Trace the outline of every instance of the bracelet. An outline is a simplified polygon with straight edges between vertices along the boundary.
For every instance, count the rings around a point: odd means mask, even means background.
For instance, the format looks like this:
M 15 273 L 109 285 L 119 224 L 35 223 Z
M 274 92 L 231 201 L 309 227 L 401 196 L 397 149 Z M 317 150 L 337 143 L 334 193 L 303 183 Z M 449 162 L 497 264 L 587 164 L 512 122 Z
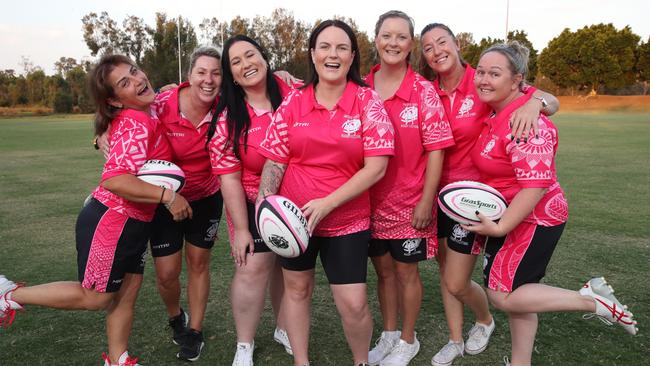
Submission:
M 172 197 L 169 202 L 163 204 L 169 210 L 171 210 L 171 207 L 175 200 L 176 196 L 176 192 L 172 190 L 171 189 L 172 195 Z
M 100 148 L 98 144 L 98 140 L 99 136 L 95 136 L 92 142 L 93 144 L 93 146 L 95 150 L 99 150 Z
M 162 187 L 162 190 L 161 195 L 159 201 L 159 203 L 163 203 L 162 202 L 164 196 L 165 190 L 166 192 L 166 187 Z

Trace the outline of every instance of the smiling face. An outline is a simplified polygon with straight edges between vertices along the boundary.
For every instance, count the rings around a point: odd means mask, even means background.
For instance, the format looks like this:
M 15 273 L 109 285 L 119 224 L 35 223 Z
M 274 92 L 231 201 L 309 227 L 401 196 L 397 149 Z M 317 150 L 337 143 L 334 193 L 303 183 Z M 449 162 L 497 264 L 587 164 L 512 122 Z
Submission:
M 346 83 L 348 74 L 354 58 L 351 41 L 346 32 L 340 28 L 333 26 L 329 26 L 321 31 L 316 40 L 315 47 L 310 50 L 311 54 L 311 58 L 320 82 L 335 84 Z
M 259 50 L 252 44 L 246 41 L 238 41 L 232 44 L 228 52 L 230 68 L 235 82 L 243 88 L 259 86 L 265 83 L 268 70 L 268 66 Z
M 442 75 L 451 73 L 458 67 L 463 68 L 459 54 L 460 49 L 457 43 L 452 36 L 444 28 L 433 28 L 422 35 L 421 39 L 422 51 L 425 59 L 429 67 L 436 73 Z
M 145 73 L 135 66 L 127 63 L 121 63 L 115 66 L 108 76 L 107 80 L 113 89 L 115 97 L 109 98 L 108 103 L 118 108 L 126 108 L 147 111 L 150 105 L 154 100 L 155 94 Z
M 408 56 L 412 49 L 413 44 L 413 40 L 410 34 L 409 22 L 404 19 L 396 17 L 384 19 L 375 40 L 375 45 L 380 59 L 382 63 L 390 65 L 400 64 L 406 62 Z
M 194 100 L 199 101 L 205 105 L 212 105 L 219 91 L 219 89 L 222 79 L 220 61 L 214 57 L 208 56 L 201 56 L 196 59 L 195 63 L 189 74 L 190 92 L 190 97 Z
M 485 53 L 480 59 L 476 69 L 474 80 L 474 84 L 477 89 L 479 99 L 483 102 L 489 105 L 498 112 L 519 94 L 519 85 L 522 79 L 522 74 L 513 74 L 508 60 L 505 56 L 498 52 L 492 52 Z

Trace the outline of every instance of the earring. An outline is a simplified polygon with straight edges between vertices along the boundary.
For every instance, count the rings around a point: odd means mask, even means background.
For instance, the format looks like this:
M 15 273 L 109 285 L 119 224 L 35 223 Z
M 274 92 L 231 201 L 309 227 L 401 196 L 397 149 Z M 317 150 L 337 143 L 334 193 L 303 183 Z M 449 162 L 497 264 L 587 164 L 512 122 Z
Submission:
M 235 85 L 239 85 L 237 81 L 235 80 L 233 80 L 233 82 Z

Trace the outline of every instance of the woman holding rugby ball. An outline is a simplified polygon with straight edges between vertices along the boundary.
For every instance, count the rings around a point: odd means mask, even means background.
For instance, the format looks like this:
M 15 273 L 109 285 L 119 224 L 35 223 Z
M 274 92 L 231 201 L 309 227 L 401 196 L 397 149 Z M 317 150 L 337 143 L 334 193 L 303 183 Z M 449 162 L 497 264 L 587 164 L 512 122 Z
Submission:
M 380 63 L 373 68 L 365 80 L 379 95 L 395 128 L 395 157 L 390 160 L 385 177 L 370 189 L 371 208 L 371 239 L 369 253 L 378 277 L 378 295 L 383 321 L 383 331 L 369 355 L 369 365 L 407 365 L 418 352 L 420 345 L 415 333 L 415 326 L 422 300 L 422 283 L 419 275 L 418 262 L 434 256 L 437 249 L 435 218 L 437 212 L 435 202 L 445 148 L 454 144 L 450 127 L 440 100 L 431 83 L 413 71 L 409 64 L 414 39 L 413 20 L 402 11 L 390 11 L 380 16 L 375 28 L 375 44 Z M 398 312 L 402 322 L 401 333 L 398 329 Z
M 527 141 L 518 143 L 512 139 L 514 133 L 509 124 L 510 115 L 531 97 L 522 91 L 527 69 L 529 50 L 514 40 L 508 44 L 497 44 L 482 52 L 473 81 L 480 100 L 491 108 L 491 112 L 471 153 L 473 161 L 481 176 L 481 181 L 495 188 L 506 198 L 509 206 L 497 224 L 479 213 L 480 223 L 470 226 L 462 225 L 465 230 L 489 237 L 486 244 L 484 274 L 488 297 L 493 306 L 508 313 L 512 344 L 511 365 L 530 365 L 538 321 L 536 313 L 555 311 L 582 311 L 593 313 L 611 323 L 616 323 L 632 334 L 636 334 L 636 326 L 631 313 L 624 308 L 601 278 L 592 279 L 578 292 L 540 284 L 556 245 L 563 231 L 568 215 L 567 201 L 557 179 L 554 159 L 558 145 L 558 131 L 545 115 L 539 114 L 539 131 L 529 135 Z
M 283 312 L 292 316 L 287 322 L 287 329 L 294 355 L 294 365 L 309 365 L 308 350 L 311 297 L 314 285 L 314 272 L 316 257 L 320 255 L 354 360 L 355 365 L 366 363 L 372 330 L 372 319 L 367 302 L 366 283 L 370 212 L 368 188 L 383 177 L 390 156 L 393 155 L 393 127 L 377 94 L 365 85 L 360 76 L 360 56 L 356 38 L 350 26 L 340 20 L 325 20 L 313 29 L 309 39 L 309 77 L 304 87 L 289 94 L 274 116 L 260 150 L 267 159 L 262 174 L 258 201 L 269 195 L 279 193 L 301 206 L 308 220 L 308 227 L 312 235 L 307 251 L 297 258 L 280 258 L 283 269 L 285 289 Z
M 147 242 L 156 205 L 163 202 L 176 222 L 192 216 L 192 210 L 188 203 L 180 194 L 142 181 L 134 176 L 147 159 L 171 159 L 170 151 L 158 119 L 150 117 L 150 107 L 156 97 L 146 76 L 129 58 L 119 55 L 103 56 L 90 74 L 89 89 L 97 107 L 95 130 L 98 135 L 108 131 L 109 157 L 104 166 L 101 183 L 93 193 L 92 198 L 79 215 L 76 226 L 78 282 L 55 282 L 25 288 L 0 275 L 0 323 L 10 324 L 16 312 L 28 304 L 68 310 L 105 310 L 109 354 L 103 355 L 105 365 L 135 366 L 138 359 L 128 357 L 127 346 L 132 324 L 135 301 L 141 284 Z
M 255 204 L 265 159 L 258 151 L 274 112 L 280 106 L 282 99 L 291 89 L 285 82 L 272 74 L 266 52 L 255 40 L 243 35 L 237 35 L 225 41 L 222 61 L 223 79 L 220 100 L 208 134 L 208 145 L 214 173 L 219 176 L 226 205 L 231 243 L 231 249 L 236 265 L 231 287 L 232 308 L 237 332 L 237 349 L 232 366 L 247 366 L 253 364 L 254 339 L 264 306 L 266 289 L 270 283 L 271 299 L 277 322 L 274 339 L 283 345 L 288 353 L 292 353 L 280 310 L 283 291 L 283 281 L 281 268 L 276 256 L 266 245 L 258 234 L 255 222 Z
M 447 366 L 465 353 L 475 355 L 485 350 L 494 328 L 493 318 L 489 310 L 485 291 L 471 277 L 476 260 L 482 249 L 484 239 L 464 230 L 459 224 L 438 210 L 437 221 L 438 238 L 440 242 L 438 259 L 441 277 L 440 284 L 445 313 L 450 333 L 448 342 L 432 359 L 433 366 Z M 421 33 L 422 59 L 421 73 L 426 76 L 435 76 L 434 85 L 440 97 L 453 132 L 455 145 L 446 149 L 439 186 L 441 188 L 450 183 L 465 180 L 477 180 L 479 175 L 470 158 L 470 151 L 475 144 L 482 127 L 482 122 L 490 112 L 490 108 L 480 100 L 473 84 L 474 69 L 462 59 L 458 42 L 449 28 L 445 24 L 433 23 L 424 27 Z M 551 95 L 528 87 L 526 93 L 534 97 L 515 110 L 511 117 L 515 141 L 527 141 L 527 129 L 532 125 L 535 130 L 539 113 L 552 114 L 558 109 L 557 99 Z M 467 305 L 475 315 L 476 321 L 464 342 L 462 333 L 463 323 L 463 304 Z

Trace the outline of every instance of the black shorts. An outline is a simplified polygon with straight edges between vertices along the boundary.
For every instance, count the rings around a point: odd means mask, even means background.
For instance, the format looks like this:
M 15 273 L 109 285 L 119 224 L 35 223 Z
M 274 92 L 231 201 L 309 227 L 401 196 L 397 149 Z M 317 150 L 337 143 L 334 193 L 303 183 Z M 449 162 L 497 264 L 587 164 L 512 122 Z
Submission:
M 271 252 L 271 250 L 265 243 L 259 234 L 256 224 L 255 209 L 255 204 L 247 201 L 247 209 L 249 230 L 252 237 L 254 241 L 254 249 L 256 253 L 267 252 Z M 231 239 L 234 234 L 234 230 L 231 230 Z M 231 225 L 230 221 L 228 225 Z
M 550 227 L 542 226 L 531 223 L 522 222 L 505 237 L 497 238 L 488 238 L 485 249 L 485 253 L 483 273 L 485 286 L 495 291 L 508 292 L 515 291 L 519 286 L 529 283 L 537 283 L 545 276 L 545 272 L 557 244 L 562 234 L 565 224 Z
M 445 238 L 448 248 L 458 253 L 470 255 L 479 255 L 483 249 L 485 241 L 485 237 L 468 231 L 462 228 L 460 224 L 446 215 L 439 207 L 437 220 L 438 228 L 438 238 Z
M 366 283 L 367 272 L 368 247 L 370 239 L 370 230 L 365 230 L 360 232 L 334 237 L 320 237 L 314 236 L 310 238 L 307 251 L 301 255 L 295 258 L 289 258 L 279 257 L 281 265 L 285 269 L 295 271 L 304 271 L 314 269 L 316 265 L 316 259 L 319 253 L 322 265 L 330 284 L 343 284 Z
M 169 212 L 163 205 L 158 205 L 152 224 L 152 233 L 150 241 L 152 257 L 161 257 L 173 254 L 181 250 L 185 241 L 197 247 L 207 249 L 211 249 L 214 245 L 218 233 L 218 229 L 222 214 L 223 206 L 223 200 L 220 190 L 212 195 L 195 201 L 189 202 L 193 212 L 193 217 L 179 222 L 173 220 L 173 216 Z
M 385 253 L 390 252 L 392 258 L 397 261 L 404 263 L 414 263 L 428 259 L 427 258 L 427 238 L 408 238 L 406 239 L 371 239 L 368 252 L 369 257 L 374 257 L 383 256 Z
M 144 270 L 146 254 L 146 247 L 150 233 L 151 223 L 136 220 L 105 206 L 93 197 L 83 208 L 78 217 L 76 224 L 76 239 L 78 274 L 78 279 L 84 288 L 106 293 L 117 292 L 120 288 L 126 273 L 142 274 Z

